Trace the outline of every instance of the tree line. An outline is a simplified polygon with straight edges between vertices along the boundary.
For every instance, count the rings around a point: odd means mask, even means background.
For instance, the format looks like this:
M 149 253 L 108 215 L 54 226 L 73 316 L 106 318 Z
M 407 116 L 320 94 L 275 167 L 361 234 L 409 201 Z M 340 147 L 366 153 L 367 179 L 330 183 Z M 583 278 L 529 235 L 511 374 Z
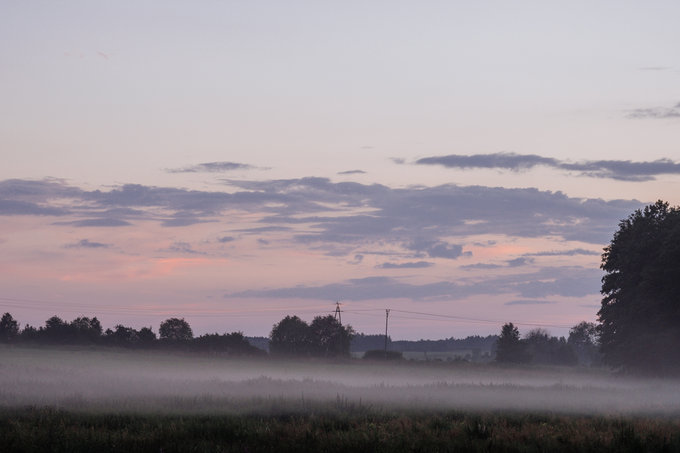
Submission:
M 412 351 L 425 347 L 428 352 L 480 347 L 497 351 L 497 361 L 504 362 L 569 365 L 582 364 L 591 365 L 600 363 L 595 325 L 581 323 L 573 328 L 568 339 L 551 337 L 546 331 L 539 329 L 531 331 L 525 338 L 520 338 L 518 330 L 511 323 L 504 325 L 500 336 L 470 337 L 465 339 L 425 340 L 411 344 L 387 339 L 388 352 L 384 352 L 385 335 L 356 334 L 351 326 L 342 324 L 332 315 L 316 316 L 309 324 L 297 316 L 287 316 L 274 325 L 268 338 L 269 353 L 274 356 L 321 357 L 336 358 L 349 356 L 353 339 L 363 346 L 368 358 L 401 358 L 401 351 Z M 216 352 L 238 355 L 261 355 L 267 352 L 251 345 L 242 332 L 220 334 L 214 333 L 194 337 L 192 329 L 188 322 L 182 318 L 169 318 L 159 324 L 158 335 L 149 327 L 143 327 L 139 330 L 119 324 L 104 331 L 97 317 L 77 317 L 68 323 L 55 315 L 46 320 L 44 326 L 36 327 L 27 324 L 22 330 L 10 313 L 5 313 L 0 320 L 0 341 L 7 343 L 33 343 L 66 345 L 91 344 L 131 348 L 156 348 Z
M 502 328 L 496 344 L 496 361 L 503 363 L 558 365 L 579 365 L 593 366 L 602 364 L 602 356 L 600 352 L 599 335 L 597 325 L 583 321 L 570 329 L 568 338 L 551 336 L 545 329 L 540 328 L 532 329 L 522 338 L 517 327 L 510 323 L 506 323 Z
M 228 353 L 238 355 L 258 355 L 264 352 L 252 346 L 240 331 L 222 334 L 208 334 L 195 337 L 189 323 L 182 318 L 168 318 L 159 325 L 158 335 L 149 327 L 143 327 L 139 330 L 119 324 L 113 328 L 103 329 L 97 317 L 78 317 L 69 322 L 63 320 L 57 316 L 53 316 L 46 320 L 44 326 L 36 327 L 27 324 L 22 330 L 10 313 L 5 313 L 0 320 L 0 341 L 7 343 L 26 343 L 72 345 L 97 345 L 133 348 L 163 348 Z
M 5 313 L 0 320 L 0 342 L 9 343 L 27 343 L 73 345 L 92 344 L 133 348 L 147 348 L 158 347 L 162 348 L 229 353 L 237 355 L 258 355 L 267 354 L 262 349 L 252 346 L 242 332 L 236 332 L 221 334 L 214 333 L 194 337 L 193 332 L 188 322 L 182 318 L 169 318 L 159 324 L 158 335 L 149 327 L 143 327 L 139 330 L 119 324 L 104 331 L 97 317 L 78 317 L 69 322 L 63 320 L 57 316 L 53 316 L 46 320 L 44 325 L 37 328 L 27 324 L 22 330 L 18 323 L 10 313 Z M 287 316 L 274 326 L 270 335 L 269 347 L 271 354 L 285 356 L 336 357 L 346 357 L 350 355 L 350 342 L 354 332 L 350 325 L 344 326 L 331 315 L 317 317 L 309 324 L 295 316 Z

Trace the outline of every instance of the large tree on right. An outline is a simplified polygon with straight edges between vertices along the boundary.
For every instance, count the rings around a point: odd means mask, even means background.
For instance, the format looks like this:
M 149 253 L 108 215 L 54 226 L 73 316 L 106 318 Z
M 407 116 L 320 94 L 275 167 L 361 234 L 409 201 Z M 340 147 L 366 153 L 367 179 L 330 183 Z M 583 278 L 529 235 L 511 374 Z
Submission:
M 602 280 L 602 303 L 599 311 L 601 352 L 606 363 L 626 370 L 661 374 L 680 373 L 680 209 L 662 201 L 657 202 L 635 212 L 619 223 L 619 227 L 610 243 L 604 250 L 601 267 L 606 273 Z

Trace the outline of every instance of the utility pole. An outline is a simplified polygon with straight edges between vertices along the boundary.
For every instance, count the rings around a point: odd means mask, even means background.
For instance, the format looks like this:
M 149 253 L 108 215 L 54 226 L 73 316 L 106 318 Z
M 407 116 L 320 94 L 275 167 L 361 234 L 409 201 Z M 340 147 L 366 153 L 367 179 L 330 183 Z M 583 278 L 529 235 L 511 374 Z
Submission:
M 384 343 L 385 356 L 387 356 L 387 352 L 388 332 L 388 320 L 390 309 L 387 309 L 385 310 L 386 314 L 385 334 L 385 345 Z
M 340 304 L 338 300 L 336 303 L 336 307 L 334 316 L 337 321 L 338 319 L 338 323 L 341 325 L 342 325 L 341 318 L 341 313 Z

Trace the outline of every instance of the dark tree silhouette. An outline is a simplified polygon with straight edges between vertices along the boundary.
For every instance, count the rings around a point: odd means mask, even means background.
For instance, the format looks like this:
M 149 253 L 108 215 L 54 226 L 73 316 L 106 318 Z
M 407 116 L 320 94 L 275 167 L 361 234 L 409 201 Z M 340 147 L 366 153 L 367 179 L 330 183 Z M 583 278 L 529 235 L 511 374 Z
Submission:
M 2 317 L 0 320 L 0 342 L 11 342 L 18 336 L 19 332 L 19 326 L 17 321 L 13 318 L 11 314 L 7 312 Z
M 18 338 L 22 341 L 34 342 L 39 340 L 41 336 L 41 331 L 32 326 L 27 323 L 21 331 Z
M 106 335 L 106 339 L 109 344 L 126 347 L 135 347 L 139 341 L 138 332 L 133 328 L 119 324 L 115 326 L 114 330 L 107 329 Z
M 606 273 L 602 280 L 602 290 L 603 298 L 599 312 L 601 349 L 606 363 L 626 370 L 656 373 L 680 373 L 680 278 L 680 207 L 671 208 L 666 202 L 659 201 L 636 211 L 621 222 L 610 243 L 604 250 L 601 267 Z
M 98 341 L 102 334 L 102 327 L 99 321 L 96 317 L 91 318 L 85 317 L 78 317 L 70 323 L 70 333 L 75 341 L 79 343 L 93 343 Z
M 233 332 L 228 334 L 208 334 L 200 336 L 194 339 L 191 344 L 192 348 L 198 351 L 204 351 L 216 353 L 225 353 L 231 355 L 261 355 L 267 353 L 251 345 L 245 337 L 242 332 Z
M 597 365 L 601 363 L 601 359 L 599 351 L 599 332 L 596 324 L 583 321 L 571 328 L 567 342 L 573 349 L 577 357 L 580 364 L 589 366 L 592 365 Z
M 137 336 L 140 344 L 144 346 L 153 344 L 157 338 L 156 334 L 152 331 L 151 327 L 143 327 L 137 332 Z
M 287 316 L 277 324 L 273 326 L 270 336 L 270 353 L 277 355 L 308 355 L 324 357 L 334 357 L 349 356 L 351 339 L 354 332 L 351 326 L 342 326 L 332 315 L 316 317 L 309 325 L 297 316 Z
M 182 318 L 170 318 L 160 323 L 159 333 L 160 339 L 171 341 L 187 341 L 193 339 L 193 333 L 189 324 Z
M 504 363 L 525 363 L 529 361 L 529 357 L 526 351 L 526 343 L 521 340 L 520 337 L 519 330 L 511 323 L 507 323 L 502 326 L 501 333 L 497 341 L 496 361 Z
M 69 324 L 56 315 L 46 320 L 44 328 L 40 330 L 41 336 L 43 338 L 49 342 L 62 343 L 70 341 L 70 331 Z
M 307 323 L 296 316 L 287 316 L 278 323 L 274 325 L 270 334 L 270 342 L 269 346 L 271 354 L 280 355 L 306 355 L 311 353 L 311 345 L 312 341 L 310 328 Z
M 567 365 L 576 365 L 578 360 L 576 355 L 573 349 L 563 337 L 559 338 L 551 336 L 545 329 L 538 328 L 532 330 L 526 334 L 525 339 L 527 355 L 531 363 L 538 364 Z
M 328 357 L 336 357 L 349 356 L 351 339 L 354 332 L 351 326 L 344 326 L 339 323 L 338 320 L 331 315 L 315 317 L 310 326 L 312 342 L 312 352 L 314 355 Z

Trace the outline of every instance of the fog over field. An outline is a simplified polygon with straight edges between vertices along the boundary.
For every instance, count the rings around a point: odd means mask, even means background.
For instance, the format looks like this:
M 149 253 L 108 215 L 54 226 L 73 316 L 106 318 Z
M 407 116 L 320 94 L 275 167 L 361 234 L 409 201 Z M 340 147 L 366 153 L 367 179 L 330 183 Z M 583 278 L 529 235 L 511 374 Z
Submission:
M 331 362 L 325 361 L 242 359 L 153 351 L 102 350 L 82 348 L 69 349 L 2 347 L 0 351 L 0 407 L 54 406 L 72 410 L 119 411 L 175 413 L 258 413 L 314 411 L 321 404 L 363 407 L 372 410 L 409 409 L 422 410 L 519 410 L 610 415 L 680 415 L 680 382 L 676 380 L 647 380 L 613 375 L 604 370 L 548 368 L 506 368 L 490 365 L 410 362 L 390 363 L 374 363 L 358 360 Z

